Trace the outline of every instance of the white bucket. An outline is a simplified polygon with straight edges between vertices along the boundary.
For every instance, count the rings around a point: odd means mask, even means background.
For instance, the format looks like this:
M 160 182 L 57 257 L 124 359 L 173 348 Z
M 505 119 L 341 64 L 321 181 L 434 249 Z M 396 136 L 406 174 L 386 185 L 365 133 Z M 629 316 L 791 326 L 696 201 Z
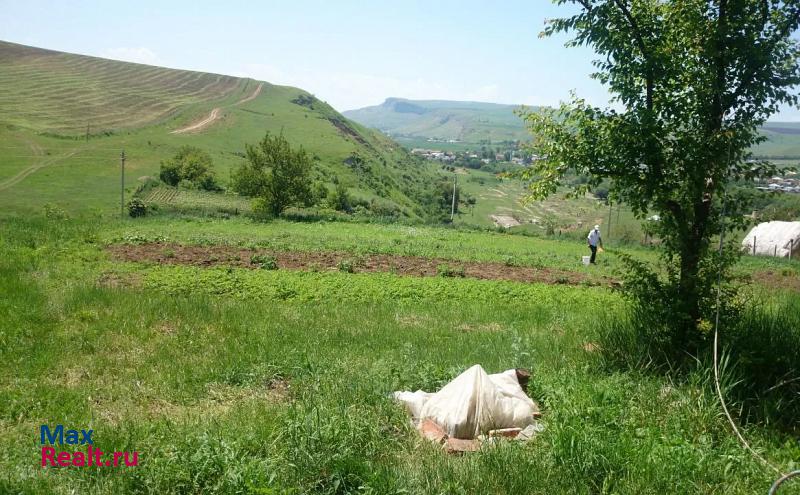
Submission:
M 582 256 L 582 261 L 583 265 L 584 265 L 588 266 L 590 263 L 590 256 Z

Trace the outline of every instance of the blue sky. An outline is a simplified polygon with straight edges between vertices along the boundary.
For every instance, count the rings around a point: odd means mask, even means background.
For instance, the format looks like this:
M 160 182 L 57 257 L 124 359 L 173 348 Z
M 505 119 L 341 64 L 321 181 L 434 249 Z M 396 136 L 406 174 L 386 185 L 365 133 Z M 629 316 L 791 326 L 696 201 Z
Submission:
M 568 98 L 570 89 L 598 106 L 606 103 L 609 97 L 602 86 L 590 79 L 592 52 L 587 49 L 562 47 L 566 38 L 538 39 L 546 19 L 563 15 L 569 10 L 544 0 L 494 2 L 465 0 L 417 1 L 260 1 L 256 2 L 152 1 L 123 2 L 0 0 L 0 39 L 57 50 L 172 67 L 247 76 L 306 89 L 341 110 L 377 104 L 387 97 L 465 100 L 550 106 Z M 800 120 L 799 111 L 790 108 L 776 118 L 784 120 Z

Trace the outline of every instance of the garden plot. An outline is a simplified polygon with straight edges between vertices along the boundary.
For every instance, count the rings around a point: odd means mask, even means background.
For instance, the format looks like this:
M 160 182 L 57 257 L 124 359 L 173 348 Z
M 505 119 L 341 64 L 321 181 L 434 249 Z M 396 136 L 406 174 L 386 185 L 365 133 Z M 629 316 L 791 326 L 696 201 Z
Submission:
M 209 267 L 217 266 L 318 271 L 340 271 L 352 273 L 388 272 L 404 276 L 427 277 L 439 276 L 450 277 L 464 277 L 488 280 L 504 280 L 520 282 L 534 282 L 554 284 L 571 284 L 612 285 L 614 281 L 606 277 L 593 276 L 583 273 L 551 268 L 518 266 L 495 262 L 457 261 L 448 259 L 384 254 L 376 254 L 357 256 L 345 252 L 321 251 L 316 252 L 256 250 L 227 246 L 186 246 L 174 244 L 150 243 L 138 245 L 117 244 L 107 248 L 112 257 L 121 261 Z

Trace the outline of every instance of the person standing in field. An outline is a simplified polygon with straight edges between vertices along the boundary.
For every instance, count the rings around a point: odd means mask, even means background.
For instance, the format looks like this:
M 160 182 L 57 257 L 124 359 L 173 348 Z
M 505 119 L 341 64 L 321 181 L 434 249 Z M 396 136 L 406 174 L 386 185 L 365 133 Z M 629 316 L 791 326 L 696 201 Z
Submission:
M 600 225 L 595 225 L 593 230 L 590 231 L 587 237 L 589 247 L 591 254 L 590 263 L 595 264 L 596 255 L 598 246 L 602 249 L 603 245 L 602 240 L 600 233 Z

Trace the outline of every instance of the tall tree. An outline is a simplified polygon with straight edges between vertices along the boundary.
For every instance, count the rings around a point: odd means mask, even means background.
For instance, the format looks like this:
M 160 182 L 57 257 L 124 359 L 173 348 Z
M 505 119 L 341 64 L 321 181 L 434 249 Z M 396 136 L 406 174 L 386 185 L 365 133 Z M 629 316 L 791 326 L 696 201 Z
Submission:
M 311 159 L 303 148 L 293 148 L 282 134 L 275 136 L 268 134 L 255 146 L 248 144 L 246 148 L 247 163 L 235 171 L 232 175 L 233 188 L 241 194 L 257 198 L 255 202 L 255 210 L 270 216 L 277 217 L 289 206 L 308 202 L 311 198 L 309 176 L 312 164 Z
M 612 179 L 611 196 L 627 203 L 640 218 L 655 210 L 660 216 L 659 228 L 669 275 L 666 281 L 651 277 L 676 301 L 675 344 L 691 347 L 692 334 L 704 316 L 704 301 L 712 289 L 711 267 L 719 268 L 709 248 L 711 236 L 720 231 L 722 193 L 731 181 L 749 181 L 772 173 L 774 167 L 769 163 L 750 160 L 749 148 L 764 140 L 758 129 L 783 104 L 797 105 L 796 85 L 800 82 L 798 67 L 798 44 L 792 37 L 800 19 L 800 0 L 556 0 L 557 5 L 572 4 L 578 9 L 574 15 L 549 21 L 541 37 L 564 32 L 575 35 L 566 46 L 590 46 L 600 57 L 593 63 L 598 70 L 592 76 L 607 86 L 615 102 L 614 108 L 600 109 L 575 96 L 559 108 L 547 111 L 523 113 L 534 136 L 535 153 L 541 157 L 522 176 L 531 181 L 531 196 L 540 198 L 555 192 L 566 172 L 572 171 L 592 178 L 576 192 L 586 191 L 606 179 Z M 726 216 L 741 224 L 747 205 L 745 199 L 728 196 Z

